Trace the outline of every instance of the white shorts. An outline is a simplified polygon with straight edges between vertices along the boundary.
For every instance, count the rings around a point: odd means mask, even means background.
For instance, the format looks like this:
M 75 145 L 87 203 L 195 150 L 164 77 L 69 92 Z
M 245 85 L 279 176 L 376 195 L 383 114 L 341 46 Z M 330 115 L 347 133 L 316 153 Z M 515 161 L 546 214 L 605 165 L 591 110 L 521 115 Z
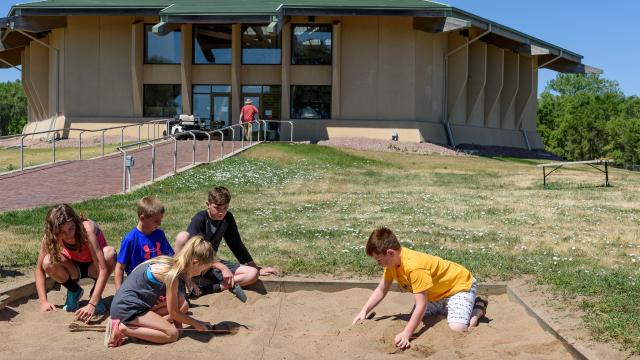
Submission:
M 461 291 L 449 297 L 433 302 L 428 302 L 427 307 L 423 316 L 446 315 L 448 323 L 458 323 L 468 325 L 472 314 L 477 292 L 477 282 L 474 278 L 471 288 L 467 291 Z

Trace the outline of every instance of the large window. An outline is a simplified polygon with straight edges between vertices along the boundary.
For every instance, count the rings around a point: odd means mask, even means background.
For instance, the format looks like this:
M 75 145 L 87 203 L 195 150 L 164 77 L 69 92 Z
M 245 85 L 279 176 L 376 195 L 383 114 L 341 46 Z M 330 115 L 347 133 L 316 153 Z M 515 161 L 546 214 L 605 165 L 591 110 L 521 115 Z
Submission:
M 332 65 L 332 25 L 293 25 L 292 48 L 292 54 L 291 63 L 295 65 Z
M 320 86 L 294 85 L 291 88 L 291 117 L 295 119 L 331 119 L 331 86 Z
M 152 32 L 153 25 L 147 24 L 145 27 L 145 64 L 180 64 L 181 60 L 181 33 L 179 29 L 174 29 L 167 34 L 162 36 Z
M 232 58 L 232 30 L 230 25 L 194 25 L 194 64 L 231 64 Z
M 248 98 L 252 99 L 252 104 L 260 110 L 260 118 L 265 120 L 280 119 L 281 99 L 281 89 L 280 85 L 244 85 L 242 88 L 242 99 L 243 103 Z
M 280 64 L 281 60 L 281 53 L 280 36 L 275 32 L 269 32 L 266 25 L 242 25 L 242 64 Z
M 205 121 L 206 127 L 210 129 L 215 129 L 230 125 L 230 101 L 231 85 L 193 85 L 193 114 L 198 116 Z
M 145 84 L 143 88 L 143 116 L 148 117 L 171 117 L 182 113 L 181 85 Z

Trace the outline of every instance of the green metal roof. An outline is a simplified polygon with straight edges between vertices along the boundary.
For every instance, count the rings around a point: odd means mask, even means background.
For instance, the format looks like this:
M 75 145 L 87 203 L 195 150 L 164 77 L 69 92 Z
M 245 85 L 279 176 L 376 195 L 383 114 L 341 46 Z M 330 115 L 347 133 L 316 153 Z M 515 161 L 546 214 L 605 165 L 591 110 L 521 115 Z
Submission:
M 215 14 L 272 15 L 276 13 L 277 8 L 281 5 L 319 8 L 370 9 L 415 9 L 448 8 L 450 6 L 431 1 L 421 0 L 213 0 L 207 1 L 195 0 L 62 0 L 48 0 L 14 5 L 10 13 L 16 10 L 27 9 L 117 9 L 154 8 L 160 10 L 158 15 L 198 15 Z
M 136 15 L 159 16 L 163 22 L 199 22 L 198 17 L 208 17 L 212 21 L 231 20 L 243 22 L 253 20 L 268 21 L 270 16 L 295 15 L 321 15 L 338 16 L 367 15 L 440 16 L 451 16 L 472 22 L 472 26 L 482 29 L 492 28 L 492 34 L 509 38 L 521 44 L 540 45 L 554 50 L 553 55 L 559 54 L 571 61 L 579 63 L 583 56 L 505 26 L 439 2 L 424 0 L 45 0 L 13 5 L 8 16 L 31 15 L 95 15 L 99 14 L 116 15 Z

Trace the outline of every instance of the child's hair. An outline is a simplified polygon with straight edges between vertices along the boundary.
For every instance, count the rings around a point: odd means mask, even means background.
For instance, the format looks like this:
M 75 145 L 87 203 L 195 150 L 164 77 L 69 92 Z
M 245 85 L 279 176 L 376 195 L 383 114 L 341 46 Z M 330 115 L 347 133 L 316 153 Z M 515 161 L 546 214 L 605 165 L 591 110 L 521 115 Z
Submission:
M 208 194 L 208 202 L 211 204 L 221 205 L 230 203 L 231 197 L 229 190 L 226 187 L 220 186 L 211 189 Z
M 143 216 L 146 218 L 165 213 L 165 208 L 161 201 L 155 196 L 145 196 L 138 202 L 137 207 L 137 211 L 138 217 Z
M 170 288 L 173 284 L 181 275 L 190 270 L 193 260 L 197 260 L 202 264 L 208 265 L 215 262 L 215 252 L 211 243 L 206 240 L 202 236 L 198 235 L 190 238 L 185 244 L 181 251 L 173 257 L 163 256 L 159 256 L 146 261 L 142 264 L 154 264 L 159 263 L 165 265 L 161 267 L 159 271 L 164 274 L 164 282 L 167 288 Z M 192 279 L 184 279 L 189 285 Z
M 88 236 L 86 230 L 83 225 L 83 221 L 88 220 L 82 214 L 78 215 L 68 204 L 59 204 L 52 207 L 47 213 L 45 219 L 44 228 L 43 245 L 46 252 L 50 257 L 50 261 L 54 263 L 61 261 L 60 252 L 60 243 L 55 239 L 61 230 L 60 227 L 64 224 L 70 221 L 75 224 L 75 240 L 78 247 L 83 246 L 88 240 Z
M 366 247 L 366 255 L 371 256 L 374 254 L 383 254 L 390 249 L 399 250 L 401 246 L 398 240 L 393 231 L 385 227 L 381 227 L 374 230 L 371 234 L 367 242 Z

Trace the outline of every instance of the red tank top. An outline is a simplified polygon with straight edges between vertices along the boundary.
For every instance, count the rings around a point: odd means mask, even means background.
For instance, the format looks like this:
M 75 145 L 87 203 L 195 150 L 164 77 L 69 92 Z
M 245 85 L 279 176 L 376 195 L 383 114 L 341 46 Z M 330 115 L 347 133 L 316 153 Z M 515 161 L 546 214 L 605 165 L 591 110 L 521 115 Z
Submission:
M 62 250 L 61 252 L 64 257 L 68 259 L 76 262 L 89 263 L 93 262 L 90 251 L 88 242 L 86 243 L 78 249 L 74 250 L 67 248 L 62 240 L 60 240 L 60 246 Z M 101 249 L 107 246 L 106 240 L 103 233 L 99 227 L 96 223 L 92 221 L 94 225 L 95 229 L 95 235 L 97 239 L 98 244 Z

